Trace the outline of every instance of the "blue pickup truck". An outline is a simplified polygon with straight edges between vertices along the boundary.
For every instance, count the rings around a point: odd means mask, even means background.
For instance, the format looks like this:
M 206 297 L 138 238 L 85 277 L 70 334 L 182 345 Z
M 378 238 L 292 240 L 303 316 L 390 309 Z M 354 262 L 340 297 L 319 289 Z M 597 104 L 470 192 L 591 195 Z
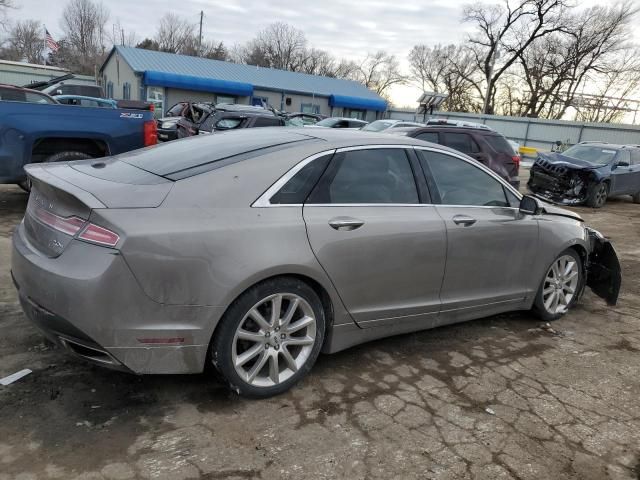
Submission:
M 16 183 L 28 190 L 27 178 L 23 166 L 29 163 L 66 161 L 100 157 L 118 154 L 157 143 L 157 128 L 152 111 L 146 110 L 113 109 L 82 107 L 60 104 L 54 101 L 7 101 L 0 94 L 0 184 Z M 6 98 L 12 98 L 20 92 L 13 91 Z M 2 85 L 0 90 L 11 88 Z M 40 91 L 33 94 L 43 95 Z

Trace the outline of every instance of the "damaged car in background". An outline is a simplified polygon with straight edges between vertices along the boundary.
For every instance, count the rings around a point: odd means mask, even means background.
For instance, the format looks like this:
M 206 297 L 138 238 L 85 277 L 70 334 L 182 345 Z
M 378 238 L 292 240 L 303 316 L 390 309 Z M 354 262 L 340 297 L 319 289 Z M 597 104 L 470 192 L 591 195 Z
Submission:
M 597 142 L 582 142 L 561 153 L 540 153 L 531 170 L 528 185 L 530 191 L 537 195 L 553 202 L 569 205 L 582 204 L 595 208 L 601 208 L 611 196 L 632 195 L 634 203 L 640 203 L 640 146 L 618 145 Z

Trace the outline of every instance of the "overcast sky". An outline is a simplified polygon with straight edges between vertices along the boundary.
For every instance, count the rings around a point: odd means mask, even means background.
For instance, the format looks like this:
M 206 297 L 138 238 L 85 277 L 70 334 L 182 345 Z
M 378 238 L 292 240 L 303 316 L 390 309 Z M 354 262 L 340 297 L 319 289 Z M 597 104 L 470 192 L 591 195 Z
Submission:
M 406 56 L 413 45 L 424 43 L 429 45 L 461 41 L 469 32 L 470 26 L 460 22 L 462 7 L 467 2 L 458 0 L 284 0 L 180 0 L 176 1 L 140 0 L 103 0 L 110 13 L 109 30 L 118 19 L 127 32 L 134 31 L 138 40 L 153 36 L 159 19 L 167 12 L 173 12 L 195 23 L 199 22 L 199 11 L 204 11 L 203 36 L 211 40 L 222 41 L 229 46 L 247 41 L 268 24 L 277 21 L 286 22 L 304 31 L 311 46 L 327 50 L 336 56 L 354 59 L 362 58 L 368 52 L 383 49 L 397 56 L 406 68 Z M 14 0 L 19 9 L 8 12 L 11 18 L 29 18 L 42 21 L 56 40 L 63 34 L 59 18 L 65 0 Z M 413 87 L 397 87 L 392 93 L 392 100 L 399 106 L 414 104 L 420 92 Z M 613 0 L 580 0 L 579 5 L 613 3 Z

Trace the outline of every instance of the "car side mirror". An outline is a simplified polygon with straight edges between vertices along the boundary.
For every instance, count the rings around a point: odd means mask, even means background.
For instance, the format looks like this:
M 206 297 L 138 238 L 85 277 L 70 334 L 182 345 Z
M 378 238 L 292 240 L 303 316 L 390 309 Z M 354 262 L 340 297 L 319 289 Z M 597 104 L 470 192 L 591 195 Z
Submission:
M 541 211 L 542 207 L 538 199 L 530 195 L 524 195 L 520 202 L 519 209 L 520 213 L 528 215 L 536 215 Z
M 630 163 L 626 161 L 620 161 L 614 166 L 619 167 L 629 167 L 630 165 Z

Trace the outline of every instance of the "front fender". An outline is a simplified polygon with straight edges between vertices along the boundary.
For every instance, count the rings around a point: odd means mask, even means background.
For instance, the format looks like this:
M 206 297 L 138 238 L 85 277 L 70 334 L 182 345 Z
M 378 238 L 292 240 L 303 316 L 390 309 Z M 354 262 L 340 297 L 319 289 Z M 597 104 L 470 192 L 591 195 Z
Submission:
M 594 229 L 587 228 L 587 230 L 591 245 L 591 249 L 587 263 L 587 284 L 595 294 L 604 299 L 608 305 L 615 306 L 617 302 L 621 285 L 621 266 L 616 252 L 611 242 Z

